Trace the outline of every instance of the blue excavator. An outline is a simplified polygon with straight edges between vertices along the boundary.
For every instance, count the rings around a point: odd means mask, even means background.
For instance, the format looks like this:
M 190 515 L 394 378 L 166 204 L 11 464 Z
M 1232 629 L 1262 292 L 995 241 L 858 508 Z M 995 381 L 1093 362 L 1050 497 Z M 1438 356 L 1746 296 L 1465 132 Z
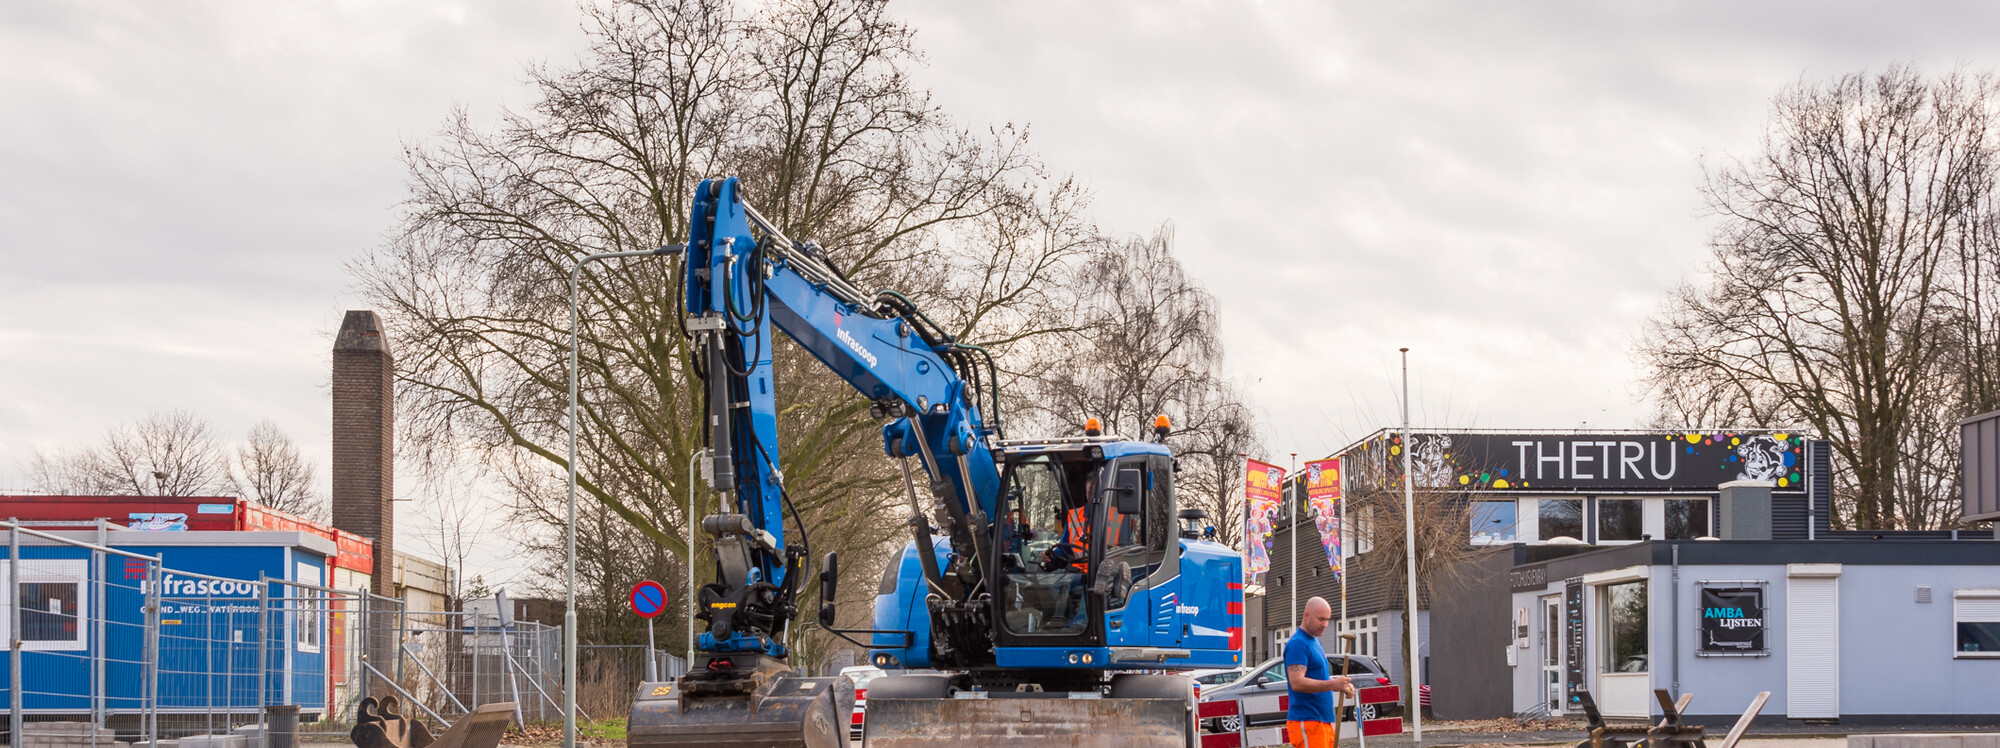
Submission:
M 887 456 L 900 464 L 912 538 L 881 576 L 870 629 L 836 626 L 839 559 L 829 552 L 820 566 L 819 628 L 867 650 L 868 661 L 890 673 L 869 683 L 863 744 L 883 748 L 955 745 L 1198 746 L 1193 684 L 1174 671 L 1240 666 L 1242 631 L 1241 557 L 1215 540 L 1200 511 L 1177 507 L 1167 419 L 1157 418 L 1149 440 L 1104 435 L 1093 420 L 1079 437 L 1007 439 L 1000 415 L 997 368 L 988 351 L 957 341 L 901 293 L 862 291 L 815 243 L 793 241 L 746 203 L 736 177 L 701 182 L 691 211 L 690 236 L 682 249 L 685 325 L 706 390 L 704 430 L 723 512 L 703 518 L 700 527 L 713 541 L 715 581 L 697 590 L 697 616 L 706 626 L 687 674 L 675 680 L 641 684 L 628 723 L 628 746 L 848 746 L 854 684 L 846 677 L 808 677 L 788 665 L 787 631 L 799 614 L 798 594 L 812 566 L 809 539 L 785 486 L 772 358 L 773 336 L 782 331 L 870 401 Z

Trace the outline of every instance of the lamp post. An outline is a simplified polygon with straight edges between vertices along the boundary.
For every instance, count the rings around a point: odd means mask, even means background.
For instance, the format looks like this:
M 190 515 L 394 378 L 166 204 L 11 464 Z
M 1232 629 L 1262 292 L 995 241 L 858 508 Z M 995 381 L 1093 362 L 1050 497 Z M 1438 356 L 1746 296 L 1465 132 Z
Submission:
M 1422 739 L 1421 688 L 1422 659 L 1420 641 L 1417 588 L 1417 560 L 1413 489 L 1413 476 L 1411 472 L 1411 453 L 1414 446 L 1410 429 L 1410 406 L 1408 384 L 1407 355 L 1409 348 L 1399 348 L 1402 359 L 1402 375 L 1403 435 L 1401 452 L 1404 483 L 1407 570 L 1406 628 L 1409 633 L 1410 648 L 1408 654 L 1411 664 L 1410 682 L 1413 723 L 1413 740 L 1419 744 Z
M 672 245 L 653 250 L 601 253 L 588 255 L 578 260 L 570 272 L 570 310 L 568 385 L 568 433 L 565 549 L 565 577 L 566 599 L 564 618 L 564 716 L 563 747 L 576 747 L 577 628 L 575 567 L 576 563 L 576 527 L 578 372 L 579 287 L 581 274 L 587 264 L 611 258 L 677 255 L 684 249 L 684 245 Z
M 1249 530 L 1249 523 L 1251 507 L 1247 497 L 1247 478 L 1246 480 L 1244 509 L 1239 521 L 1239 529 L 1243 544 L 1242 549 L 1246 562 L 1242 568 L 1242 580 L 1245 591 L 1251 586 L 1252 577 L 1248 570 L 1247 560 L 1251 551 L 1250 544 L 1253 540 Z M 1254 634 L 1246 632 L 1240 643 L 1241 647 L 1241 655 L 1239 661 L 1247 666 L 1250 662 L 1249 653 L 1251 638 Z M 1235 472 L 1240 475 L 1245 473 L 1243 468 L 1247 465 L 1248 453 L 1240 452 L 1235 455 L 1240 459 Z M 1259 619 L 1257 632 L 1264 631 L 1264 622 Z M 1263 609 L 1260 603 L 1259 610 Z
M 685 604 L 687 619 L 687 646 L 684 668 L 691 668 L 695 649 L 695 575 L 693 561 L 695 542 L 695 486 L 699 461 L 705 459 L 711 454 L 711 450 L 704 448 L 693 453 L 690 460 L 688 510 L 686 517 L 687 527 L 687 551 L 684 560 L 687 567 L 687 583 Z
M 1294 505 L 1295 497 L 1292 489 L 1296 479 L 1297 453 L 1290 453 L 1290 459 L 1283 503 L 1286 509 L 1286 521 L 1290 531 L 1289 553 L 1290 557 L 1290 570 L 1286 580 L 1290 592 L 1291 618 L 1295 628 L 1300 621 L 1298 607 L 1297 592 L 1298 574 L 1297 539 L 1299 532 L 1296 522 L 1300 508 Z

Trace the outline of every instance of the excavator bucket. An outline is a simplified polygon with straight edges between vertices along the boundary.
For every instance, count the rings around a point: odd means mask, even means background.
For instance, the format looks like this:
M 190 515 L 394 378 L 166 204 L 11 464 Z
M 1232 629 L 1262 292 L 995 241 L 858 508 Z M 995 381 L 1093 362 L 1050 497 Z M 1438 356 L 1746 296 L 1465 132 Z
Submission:
M 941 748 L 945 746 L 996 746 L 1030 748 L 1187 748 L 1193 744 L 1193 724 L 1186 700 L 1166 698 L 874 698 L 867 701 L 864 748 Z
M 1022 692 L 960 691 L 964 683 L 943 675 L 887 676 L 871 681 L 863 744 L 869 748 L 933 748 L 962 745 L 999 746 L 1018 748 L 1107 748 L 1118 746 L 1191 748 L 1198 745 L 1192 682 L 1178 675 L 1129 673 L 1112 676 L 1108 689 L 1070 692 Z
M 774 668 L 763 668 L 742 678 L 729 680 L 699 679 L 642 683 L 627 724 L 628 748 L 699 746 L 721 748 L 842 748 L 848 745 L 849 718 L 855 701 L 853 681 L 845 677 L 807 678 Z

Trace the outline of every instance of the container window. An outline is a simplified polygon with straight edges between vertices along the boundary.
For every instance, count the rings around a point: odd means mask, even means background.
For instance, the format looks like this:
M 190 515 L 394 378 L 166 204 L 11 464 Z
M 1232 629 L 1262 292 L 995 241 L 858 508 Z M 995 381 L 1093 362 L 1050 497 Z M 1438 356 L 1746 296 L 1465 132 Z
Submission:
M 21 601 L 22 641 L 27 642 L 80 642 L 79 601 L 81 597 L 81 584 L 77 582 L 23 582 L 21 586 Z
M 1956 631 L 1955 653 L 1961 657 L 2000 657 L 2000 589 L 1962 589 L 1954 592 L 1954 620 Z

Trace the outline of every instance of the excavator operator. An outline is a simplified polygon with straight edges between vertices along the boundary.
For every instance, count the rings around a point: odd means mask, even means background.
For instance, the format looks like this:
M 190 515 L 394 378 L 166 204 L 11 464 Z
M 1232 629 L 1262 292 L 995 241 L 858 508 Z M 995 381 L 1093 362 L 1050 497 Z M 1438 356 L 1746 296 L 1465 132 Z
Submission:
M 1089 497 L 1095 494 L 1097 485 L 1096 471 L 1091 471 L 1085 475 L 1082 492 L 1065 495 L 1063 502 L 1064 509 L 1062 531 L 1059 542 L 1044 552 L 1041 561 L 1043 572 L 1052 572 L 1067 566 L 1080 573 L 1088 571 L 1088 551 L 1090 502 Z

